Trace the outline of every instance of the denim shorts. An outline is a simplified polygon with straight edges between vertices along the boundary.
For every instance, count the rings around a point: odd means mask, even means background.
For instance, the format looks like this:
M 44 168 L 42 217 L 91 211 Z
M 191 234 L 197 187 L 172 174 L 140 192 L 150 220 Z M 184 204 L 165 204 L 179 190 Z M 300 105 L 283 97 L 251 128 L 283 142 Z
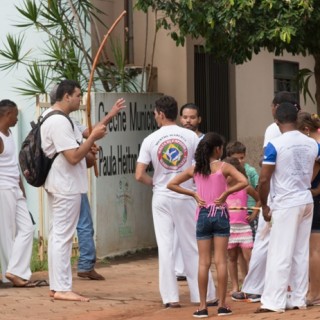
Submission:
M 210 208 L 201 208 L 197 222 L 196 231 L 196 236 L 197 240 L 203 240 L 210 239 L 216 236 L 221 237 L 230 237 L 230 228 L 229 215 L 226 209 L 223 210 L 217 209 L 214 216 L 208 216 Z

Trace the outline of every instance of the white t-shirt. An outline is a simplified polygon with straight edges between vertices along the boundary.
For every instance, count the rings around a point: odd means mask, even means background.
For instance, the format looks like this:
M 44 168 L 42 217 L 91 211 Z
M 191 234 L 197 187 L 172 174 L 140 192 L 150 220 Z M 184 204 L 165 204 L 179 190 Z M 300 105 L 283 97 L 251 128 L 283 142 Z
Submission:
M 41 129 L 42 148 L 45 154 L 51 159 L 58 151 L 59 154 L 54 161 L 50 170 L 44 186 L 47 191 L 52 193 L 67 194 L 87 193 L 88 187 L 86 164 L 85 158 L 75 165 L 69 163 L 62 153 L 62 151 L 78 148 L 82 141 L 82 135 L 77 126 L 75 124 L 73 129 L 68 119 L 62 115 L 57 114 L 51 116 L 42 124 Z M 49 109 L 42 114 L 45 115 L 53 109 Z
M 162 127 L 144 139 L 142 144 L 137 162 L 148 164 L 152 162 L 154 168 L 153 183 L 154 184 L 153 189 L 154 193 L 161 193 L 174 198 L 189 198 L 188 196 L 176 193 L 166 188 L 168 183 L 172 178 L 192 165 L 192 163 L 199 140 L 198 136 L 192 131 L 188 129 L 182 128 L 176 125 L 169 125 Z M 192 178 L 181 185 L 189 190 L 194 190 Z
M 267 128 L 265 132 L 264 139 L 263 148 L 265 148 L 269 142 L 271 140 L 281 135 L 281 132 L 277 124 L 275 122 L 271 124 L 267 127 Z
M 310 190 L 314 164 L 315 160 L 320 156 L 319 146 L 315 140 L 308 137 L 296 130 L 283 133 L 282 135 L 270 141 L 265 148 L 263 164 L 275 165 L 275 169 L 270 182 L 269 205 L 271 209 L 276 209 L 287 208 L 314 202 Z
M 7 189 L 13 187 L 19 187 L 20 173 L 16 153 L 14 140 L 11 131 L 8 137 L 1 132 L 0 132 L 0 137 L 2 140 L 4 145 L 4 149 L 2 153 L 0 153 L 0 189 Z

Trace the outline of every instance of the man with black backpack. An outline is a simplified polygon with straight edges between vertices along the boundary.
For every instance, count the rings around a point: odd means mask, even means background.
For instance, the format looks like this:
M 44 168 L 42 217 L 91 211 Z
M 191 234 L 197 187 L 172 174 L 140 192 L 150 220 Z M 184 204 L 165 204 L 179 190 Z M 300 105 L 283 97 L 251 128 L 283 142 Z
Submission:
M 94 229 L 90 205 L 87 193 L 85 193 L 82 194 L 79 218 L 77 226 L 77 233 L 79 249 L 79 257 L 77 265 L 77 275 L 82 278 L 92 280 L 105 280 L 105 278 L 95 270 L 96 256 L 96 251 L 94 239 Z M 107 125 L 120 111 L 126 107 L 124 104 L 125 100 L 121 98 L 117 100 L 109 112 L 100 122 Z M 87 127 L 72 119 L 82 134 L 85 139 L 89 136 L 89 131 Z M 55 85 L 50 94 L 50 104 L 53 106 L 56 102 L 56 93 L 58 85 Z M 87 168 L 94 164 L 93 159 L 96 158 L 90 155 L 91 161 L 87 158 Z
M 32 218 L 28 211 L 24 189 L 22 184 L 14 142 L 10 127 L 14 127 L 17 122 L 18 110 L 17 105 L 12 101 L 3 99 L 0 103 L 0 255 L 2 275 L 2 282 L 6 282 L 11 281 L 14 286 L 23 287 L 28 286 L 31 275 L 30 264 L 32 251 L 34 227 Z
M 82 144 L 82 135 L 77 126 L 72 126 L 66 116 L 56 114 L 51 116 L 42 124 L 41 129 L 42 149 L 47 157 L 52 158 L 58 153 L 52 165 L 44 185 L 48 195 L 48 207 L 51 218 L 49 229 L 48 245 L 49 275 L 51 295 L 55 300 L 84 301 L 90 300 L 72 291 L 72 276 L 70 258 L 72 247 L 72 242 L 79 216 L 81 199 L 81 194 L 88 192 L 88 186 L 85 157 L 90 151 L 96 140 L 103 138 L 106 134 L 106 126 L 100 123 L 95 126 L 86 140 Z M 56 96 L 57 101 L 52 108 L 54 110 L 60 110 L 68 116 L 71 112 L 79 109 L 81 98 L 81 92 L 79 84 L 72 80 L 64 80 L 59 85 L 57 89 Z M 44 116 L 51 111 L 49 110 L 43 114 Z

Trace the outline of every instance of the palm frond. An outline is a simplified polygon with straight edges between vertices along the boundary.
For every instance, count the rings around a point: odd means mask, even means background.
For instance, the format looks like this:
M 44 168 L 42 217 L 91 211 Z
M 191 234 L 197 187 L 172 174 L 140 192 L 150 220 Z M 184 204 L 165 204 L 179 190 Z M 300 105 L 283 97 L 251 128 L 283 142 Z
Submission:
M 17 27 L 24 28 L 32 26 L 37 26 L 39 22 L 39 16 L 40 8 L 39 8 L 34 0 L 25 0 L 22 5 L 22 8 L 15 6 L 15 7 L 22 16 L 29 22 L 25 23 L 16 24 L 15 26 Z
M 299 70 L 296 81 L 297 81 L 298 86 L 299 90 L 303 95 L 305 104 L 307 100 L 307 97 L 309 97 L 314 104 L 315 102 L 315 100 L 311 93 L 309 89 L 309 81 L 312 76 L 314 76 L 314 72 L 307 68 L 304 68 Z
M 38 62 L 34 62 L 28 67 L 27 72 L 29 77 L 27 80 L 21 81 L 27 86 L 25 87 L 15 87 L 16 90 L 21 94 L 27 96 L 33 96 L 38 94 L 42 94 L 46 93 L 47 89 L 47 83 L 50 78 L 49 76 L 50 70 L 48 67 L 44 66 L 39 66 Z
M 6 37 L 7 43 L 4 43 L 4 49 L 0 51 L 0 56 L 6 60 L 7 60 L 7 62 L 0 65 L 0 70 L 7 70 L 12 68 L 16 66 L 20 63 L 25 64 L 25 60 L 31 51 L 31 49 L 24 53 L 22 53 L 22 49 L 24 40 L 24 37 L 19 35 L 17 36 L 13 36 L 9 34 Z

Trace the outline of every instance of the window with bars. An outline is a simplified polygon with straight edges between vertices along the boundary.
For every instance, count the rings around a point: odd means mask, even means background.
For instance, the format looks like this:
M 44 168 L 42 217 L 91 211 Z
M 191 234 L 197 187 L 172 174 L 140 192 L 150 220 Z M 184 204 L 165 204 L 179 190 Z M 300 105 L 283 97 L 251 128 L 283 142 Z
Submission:
M 278 60 L 274 60 L 274 92 L 275 94 L 281 91 L 287 91 L 291 93 L 295 100 L 299 102 L 299 90 L 297 80 L 299 69 L 299 63 L 295 62 L 284 61 Z

